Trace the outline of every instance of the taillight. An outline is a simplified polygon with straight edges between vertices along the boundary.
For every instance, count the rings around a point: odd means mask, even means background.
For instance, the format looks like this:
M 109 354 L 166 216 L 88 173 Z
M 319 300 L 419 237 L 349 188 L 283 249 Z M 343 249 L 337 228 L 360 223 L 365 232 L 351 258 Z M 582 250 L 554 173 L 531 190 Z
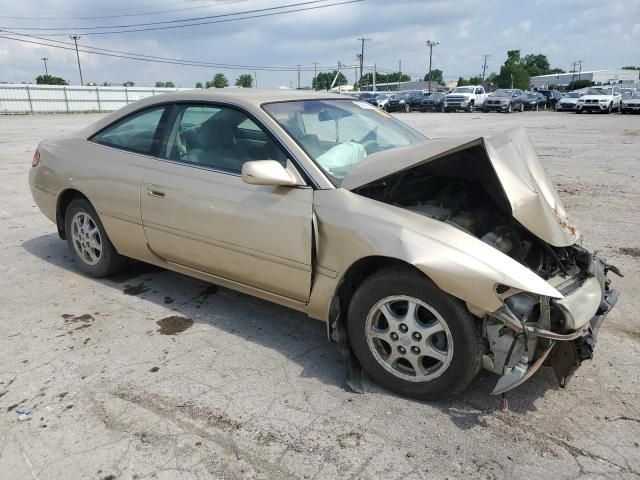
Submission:
M 40 160 L 40 154 L 37 148 L 33 156 L 32 163 L 32 167 L 36 167 L 39 164 Z

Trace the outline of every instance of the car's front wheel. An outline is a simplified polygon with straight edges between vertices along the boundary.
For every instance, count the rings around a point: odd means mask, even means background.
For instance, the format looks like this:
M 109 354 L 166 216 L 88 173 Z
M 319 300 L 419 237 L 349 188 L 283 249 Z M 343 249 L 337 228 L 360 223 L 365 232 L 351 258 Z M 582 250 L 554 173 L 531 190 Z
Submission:
M 348 313 L 348 330 L 350 342 L 354 352 L 367 374 L 381 385 L 402 395 L 420 399 L 440 399 L 460 392 L 468 387 L 479 371 L 483 349 L 482 339 L 475 321 L 462 302 L 446 294 L 427 278 L 416 272 L 394 269 L 385 269 L 364 281 L 353 296 Z
M 65 215 L 65 229 L 66 237 L 69 247 L 79 269 L 90 276 L 98 278 L 105 277 L 116 273 L 124 268 L 127 260 L 117 252 L 109 239 L 95 210 L 87 200 L 78 198 L 72 201 L 67 208 Z
M 405 113 L 410 113 L 411 109 L 410 105 L 409 104 L 405 104 L 405 105 L 404 109 Z

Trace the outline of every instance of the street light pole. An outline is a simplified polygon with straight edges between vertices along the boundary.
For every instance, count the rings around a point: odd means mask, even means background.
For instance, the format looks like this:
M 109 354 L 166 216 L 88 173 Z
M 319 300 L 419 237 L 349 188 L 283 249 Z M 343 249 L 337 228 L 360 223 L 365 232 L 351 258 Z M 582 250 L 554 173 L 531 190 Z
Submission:
M 69 37 L 74 40 L 77 58 L 78 65 L 80 78 L 81 84 L 81 86 L 84 85 L 82 74 L 78 50 L 77 40 L 81 38 L 82 37 L 77 35 L 73 35 Z
M 432 71 L 432 51 L 433 47 L 438 45 L 441 43 L 438 41 L 427 40 L 426 44 L 429 48 L 429 74 L 428 72 L 429 79 L 428 90 L 430 94 L 432 90 L 431 88 L 432 78 L 431 79 Z
M 45 75 L 49 76 L 48 75 L 47 63 L 48 59 L 47 57 L 46 57 L 42 57 L 41 60 L 43 60 L 45 69 Z

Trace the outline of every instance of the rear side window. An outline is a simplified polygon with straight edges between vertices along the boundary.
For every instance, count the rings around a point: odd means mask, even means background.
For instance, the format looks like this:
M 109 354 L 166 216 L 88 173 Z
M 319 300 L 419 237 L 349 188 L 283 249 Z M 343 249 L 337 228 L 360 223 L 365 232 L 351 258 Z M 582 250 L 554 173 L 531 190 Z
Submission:
M 155 144 L 159 140 L 156 134 L 165 110 L 165 106 L 162 106 L 142 111 L 131 115 L 106 128 L 90 139 L 92 141 L 104 145 L 137 153 L 146 154 L 152 154 Z

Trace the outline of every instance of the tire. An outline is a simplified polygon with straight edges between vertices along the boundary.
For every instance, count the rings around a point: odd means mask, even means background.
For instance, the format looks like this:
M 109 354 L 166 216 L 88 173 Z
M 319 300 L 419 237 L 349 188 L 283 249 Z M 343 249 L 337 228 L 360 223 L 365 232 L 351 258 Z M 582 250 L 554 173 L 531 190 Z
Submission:
M 580 114 L 582 113 L 581 109 L 576 108 L 575 114 L 576 112 L 576 114 Z
M 441 106 L 439 110 L 442 114 L 443 113 L 445 112 L 444 106 Z
M 441 399 L 464 391 L 472 382 L 480 370 L 484 344 L 477 324 L 462 302 L 441 291 L 432 281 L 417 272 L 394 268 L 382 270 L 365 280 L 357 290 L 350 303 L 347 322 L 349 340 L 354 353 L 369 376 L 382 386 L 401 395 L 423 400 Z M 395 315 L 405 314 L 410 301 L 415 307 L 422 321 L 415 320 L 405 325 L 398 316 L 399 324 L 387 319 L 380 309 L 389 304 Z M 375 325 L 379 327 L 387 322 L 386 330 L 376 330 Z M 394 356 L 392 363 L 386 363 L 392 352 Z M 374 335 L 386 336 L 386 341 Z
M 472 113 L 474 108 L 474 103 L 472 100 L 467 107 L 466 112 L 468 113 Z
M 613 110 L 613 108 L 612 103 L 610 103 L 608 108 L 606 112 L 607 114 L 611 114 Z
M 487 108 L 483 108 L 483 113 L 489 113 L 489 110 Z
M 524 112 L 525 108 L 524 102 L 522 102 L 520 106 L 520 112 Z
M 539 106 L 540 105 L 536 104 L 535 109 L 536 112 L 539 111 Z
M 512 113 L 513 111 L 512 105 L 513 104 L 509 103 L 508 108 L 506 111 L 506 113 Z
M 409 104 L 405 104 L 404 109 L 405 113 L 410 113 L 411 109 L 410 105 Z
M 98 215 L 90 203 L 85 199 L 75 199 L 69 205 L 65 214 L 65 228 L 67 243 L 78 268 L 84 273 L 92 277 L 99 278 L 106 277 L 122 270 L 127 262 L 126 257 L 118 254 L 108 237 Z

